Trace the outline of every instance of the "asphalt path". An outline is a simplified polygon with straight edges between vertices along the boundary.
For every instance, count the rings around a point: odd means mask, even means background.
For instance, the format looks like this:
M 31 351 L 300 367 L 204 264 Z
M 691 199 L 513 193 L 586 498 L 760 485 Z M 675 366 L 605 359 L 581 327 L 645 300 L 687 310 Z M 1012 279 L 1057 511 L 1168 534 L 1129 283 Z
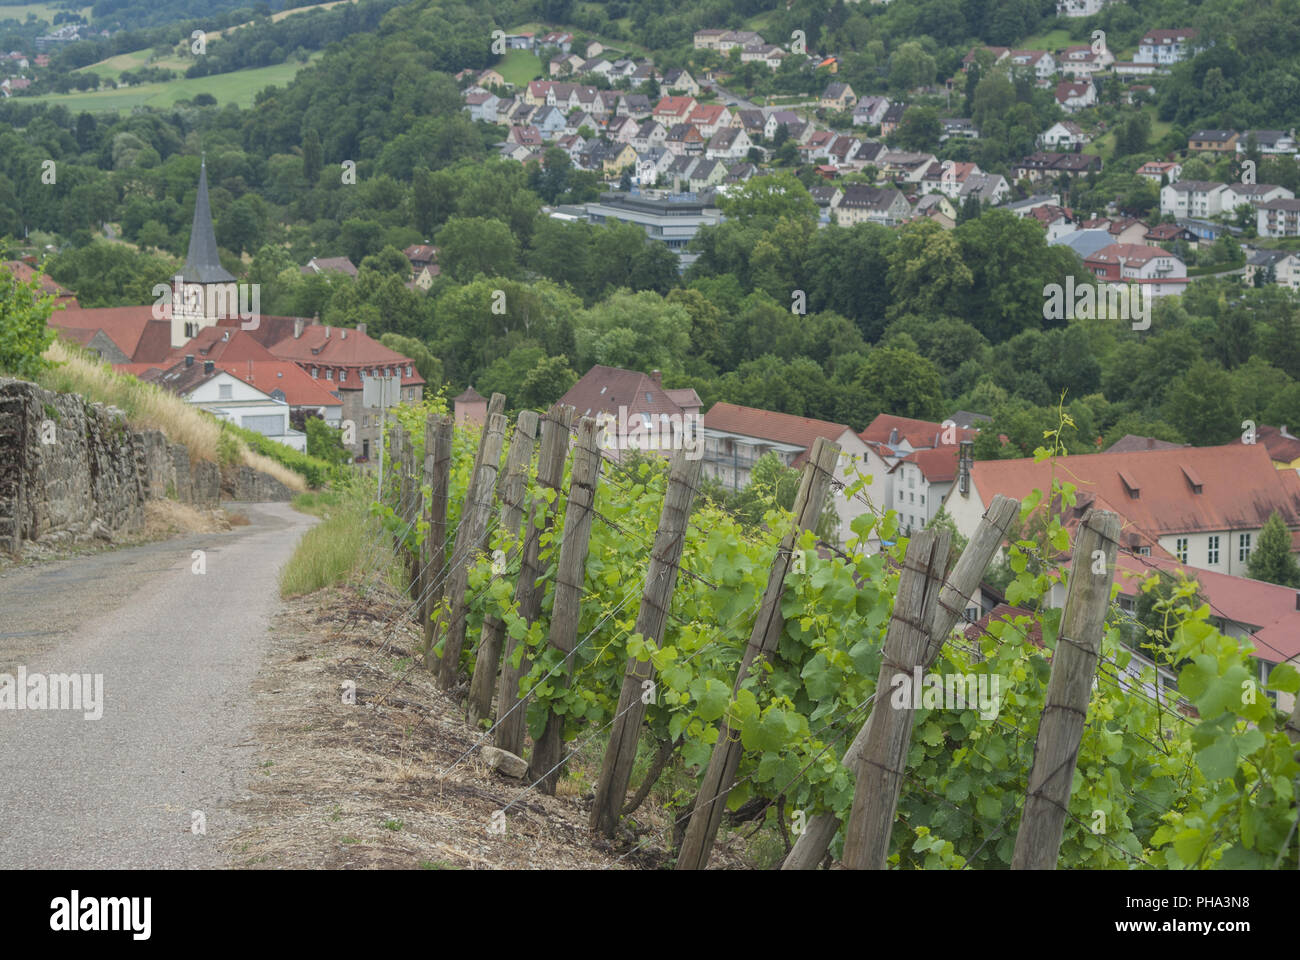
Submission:
M 278 572 L 313 519 L 283 504 L 238 504 L 251 523 L 223 533 L 196 535 L 74 559 L 14 568 L 0 578 L 0 684 L 26 670 L 27 703 L 44 684 L 37 675 L 91 675 L 85 696 L 94 697 L 95 675 L 102 675 L 102 717 L 87 719 L 87 709 L 9 709 L 0 690 L 0 868 L 190 868 L 227 866 L 218 843 L 241 826 L 226 808 L 253 775 L 250 686 L 258 671 L 270 619 L 278 608 Z M 202 551 L 203 573 L 197 573 L 194 551 Z

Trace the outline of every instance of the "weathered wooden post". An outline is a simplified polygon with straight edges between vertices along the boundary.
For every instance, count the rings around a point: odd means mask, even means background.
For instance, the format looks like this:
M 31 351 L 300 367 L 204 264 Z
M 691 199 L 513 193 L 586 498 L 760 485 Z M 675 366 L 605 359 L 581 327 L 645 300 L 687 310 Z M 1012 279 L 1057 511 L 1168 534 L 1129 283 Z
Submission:
M 929 641 L 924 667 L 928 669 L 938 657 L 946 640 L 961 616 L 969 598 L 974 594 L 988 566 L 1005 540 L 1019 512 L 1019 502 L 1003 495 L 996 495 L 984 515 L 969 543 L 959 558 L 940 592 L 929 630 Z M 810 818 L 782 866 L 783 870 L 815 869 L 825 856 L 840 826 L 840 820 L 831 812 L 821 812 Z M 874 714 L 874 709 L 841 759 L 842 765 L 855 772 Z
M 570 434 L 575 411 L 571 405 L 554 404 L 542 420 L 540 448 L 537 471 L 537 485 L 531 502 L 528 529 L 521 554 L 521 565 L 515 592 L 518 616 L 527 624 L 533 623 L 539 615 L 545 590 L 541 580 L 543 569 L 539 561 L 542 536 L 550 530 L 557 515 Z M 508 637 L 498 687 L 498 719 L 495 741 L 497 748 L 522 756 L 526 725 L 526 712 L 518 697 L 518 681 L 531 668 L 525 652 L 517 667 L 513 663 L 515 648 L 524 641 Z M 554 491 L 551 500 L 546 496 L 546 490 Z
M 1121 525 L 1120 517 L 1113 512 L 1089 510 L 1078 527 L 1059 634 L 1052 658 L 1051 674 L 1034 750 L 1034 759 L 1012 860 L 1012 869 L 1054 869 L 1057 862 L 1081 739 L 1099 660 Z
M 430 490 L 425 516 L 428 527 L 422 552 L 423 568 L 421 595 L 423 599 L 421 616 L 424 641 L 424 665 L 431 670 L 434 660 L 435 628 L 433 616 L 445 592 L 448 490 L 450 482 L 450 466 L 454 436 L 454 417 L 431 415 L 426 422 L 424 479 Z
M 818 437 L 805 467 L 794 505 L 794 519 L 776 554 L 760 609 L 733 686 L 734 697 L 755 659 L 775 650 L 784 626 L 780 603 L 795 541 L 801 531 L 816 529 L 839 455 L 839 445 Z M 725 809 L 727 796 L 733 784 L 743 751 L 739 731 L 733 730 L 724 721 L 694 804 L 677 862 L 677 869 L 705 869 Z
M 485 541 L 491 513 L 495 483 L 507 419 L 502 414 L 494 414 L 488 421 L 469 488 L 470 494 L 463 506 L 450 566 L 451 572 L 447 595 L 450 602 L 450 610 L 439 672 L 439 686 L 445 690 L 454 687 L 458 679 L 460 654 L 464 643 L 468 608 L 468 573 Z
M 658 645 L 662 640 L 668 611 L 677 580 L 687 526 L 702 464 L 701 458 L 689 458 L 685 449 L 677 451 L 672 464 L 660 521 L 648 567 L 635 632 Z M 590 819 L 591 828 L 607 836 L 614 835 L 629 784 L 646 709 L 654 694 L 654 671 L 651 662 L 629 656 L 624 679 L 609 741 L 603 760 Z
M 569 492 L 555 582 L 550 630 L 548 643 L 568 656 L 575 650 L 585 572 L 601 458 L 598 448 L 596 422 L 584 416 L 578 423 Z M 553 796 L 558 779 L 563 747 L 564 717 L 549 710 L 544 732 L 535 744 L 528 772 L 543 793 Z M 551 679 L 555 686 L 567 686 L 573 666 L 571 658 Z
M 523 410 L 518 415 L 506 462 L 505 471 L 498 485 L 498 498 L 501 504 L 500 527 L 512 539 L 509 551 L 503 560 L 508 565 L 519 552 L 518 539 L 524 513 L 524 500 L 529 470 L 538 435 L 539 416 L 534 410 Z M 470 687 L 468 710 L 468 721 L 475 726 L 480 719 L 490 715 L 493 694 L 496 688 L 504 629 L 503 621 L 490 613 L 484 619 Z
M 945 530 L 923 530 L 910 538 L 885 643 L 866 742 L 857 764 L 854 800 L 846 830 L 842 863 L 852 869 L 884 869 L 913 726 L 915 697 L 908 696 L 903 706 L 894 705 L 891 693 L 900 682 L 913 689 L 914 671 L 923 664 L 929 643 L 929 626 L 946 570 L 951 534 Z

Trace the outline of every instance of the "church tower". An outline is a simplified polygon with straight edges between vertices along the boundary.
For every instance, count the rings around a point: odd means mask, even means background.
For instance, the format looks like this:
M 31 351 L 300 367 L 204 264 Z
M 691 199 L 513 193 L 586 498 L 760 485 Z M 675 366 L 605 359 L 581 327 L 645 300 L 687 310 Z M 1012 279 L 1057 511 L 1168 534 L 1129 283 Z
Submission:
M 202 164 L 186 261 L 182 272 L 173 281 L 171 340 L 173 348 L 182 346 L 202 329 L 216 324 L 218 320 L 239 316 L 238 288 L 234 277 L 220 265 L 210 206 L 206 172 L 206 160 Z

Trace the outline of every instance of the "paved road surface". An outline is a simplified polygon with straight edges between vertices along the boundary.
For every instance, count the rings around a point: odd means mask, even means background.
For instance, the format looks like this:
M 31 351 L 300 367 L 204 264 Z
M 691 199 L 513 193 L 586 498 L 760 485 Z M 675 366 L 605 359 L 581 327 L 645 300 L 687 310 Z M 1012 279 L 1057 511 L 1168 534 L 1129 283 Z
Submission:
M 251 776 L 249 688 L 257 670 L 268 623 L 278 604 L 277 573 L 312 520 L 283 504 L 240 504 L 252 523 L 225 533 L 188 536 L 165 542 L 13 570 L 0 578 L 0 672 L 103 674 L 103 716 L 89 721 L 81 710 L 0 710 L 0 868 L 179 868 L 224 866 L 217 840 L 239 828 L 224 808 Z M 195 575 L 191 555 L 196 548 L 206 552 L 206 574 Z M 193 810 L 206 816 L 206 836 L 191 833 Z

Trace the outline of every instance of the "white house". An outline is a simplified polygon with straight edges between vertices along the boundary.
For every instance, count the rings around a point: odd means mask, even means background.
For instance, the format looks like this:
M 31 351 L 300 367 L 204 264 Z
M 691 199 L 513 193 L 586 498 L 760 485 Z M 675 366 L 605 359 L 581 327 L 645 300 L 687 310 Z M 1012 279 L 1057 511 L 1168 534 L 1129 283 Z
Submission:
M 1261 204 L 1257 210 L 1257 231 L 1259 236 L 1272 238 L 1300 236 L 1300 200 L 1292 199 L 1277 199 Z
M 1182 260 L 1162 248 L 1145 244 L 1112 243 L 1084 257 L 1084 265 L 1101 281 L 1112 284 L 1137 284 L 1150 291 L 1150 296 L 1159 297 L 1184 293 L 1188 281 L 1186 267 Z
M 1089 138 L 1080 126 L 1072 121 L 1059 121 L 1038 136 L 1039 147 L 1052 150 L 1068 150 L 1088 142 Z
M 708 142 L 706 146 L 705 156 L 710 159 L 725 160 L 739 160 L 745 158 L 753 145 L 745 131 L 734 127 L 719 129 Z
M 887 98 L 879 96 L 867 96 L 859 99 L 853 111 L 853 121 L 854 125 L 878 126 L 882 121 L 891 104 Z
M 1242 206 L 1246 206 L 1258 208 L 1265 203 L 1281 199 L 1294 199 L 1294 192 L 1282 186 L 1273 184 L 1252 184 L 1232 183 L 1227 185 L 1222 204 L 1223 212 L 1231 212 Z
M 1049 52 L 1040 50 L 1012 50 L 1008 58 L 1013 71 L 1027 69 L 1031 71 L 1036 81 L 1043 82 L 1047 81 L 1057 73 L 1057 65 L 1054 57 Z
M 216 369 L 210 361 L 205 361 L 202 374 L 194 377 L 195 383 L 182 387 L 180 396 L 188 402 L 218 417 L 243 428 L 255 431 L 301 452 L 306 452 L 306 434 L 290 428 L 290 404 L 282 399 L 277 399 L 223 370 Z
M 1068 113 L 1073 113 L 1091 106 L 1097 102 L 1096 88 L 1090 76 L 1083 79 L 1071 81 L 1063 81 L 1057 84 L 1055 92 L 1055 98 L 1063 110 Z
M 1196 41 L 1199 31 L 1193 28 L 1182 29 L 1157 29 L 1148 31 L 1139 42 L 1139 48 L 1133 62 L 1140 64 L 1153 64 L 1168 66 L 1184 60 L 1197 50 Z
M 883 473 L 879 457 L 864 470 L 864 462 L 873 454 L 849 426 L 824 421 L 719 402 L 704 414 L 702 431 L 704 440 L 703 474 L 730 490 L 744 489 L 750 481 L 753 466 L 765 455 L 773 453 L 786 467 L 802 467 L 819 436 L 836 442 L 842 450 L 834 474 L 835 480 L 846 486 L 854 482 L 860 473 Z M 841 545 L 854 536 L 850 528 L 853 519 L 869 509 L 862 499 L 839 496 L 832 499 L 839 522 L 839 538 Z
M 1166 177 L 1168 183 L 1173 184 L 1180 179 L 1182 171 L 1182 165 L 1177 162 L 1149 161 L 1141 166 L 1137 171 L 1138 175 L 1144 177 L 1159 186 Z
M 1182 180 L 1162 187 L 1160 193 L 1160 206 L 1161 214 L 1182 217 L 1209 218 L 1217 215 L 1223 211 L 1224 198 L 1227 193 L 1227 185 L 1220 182 Z

